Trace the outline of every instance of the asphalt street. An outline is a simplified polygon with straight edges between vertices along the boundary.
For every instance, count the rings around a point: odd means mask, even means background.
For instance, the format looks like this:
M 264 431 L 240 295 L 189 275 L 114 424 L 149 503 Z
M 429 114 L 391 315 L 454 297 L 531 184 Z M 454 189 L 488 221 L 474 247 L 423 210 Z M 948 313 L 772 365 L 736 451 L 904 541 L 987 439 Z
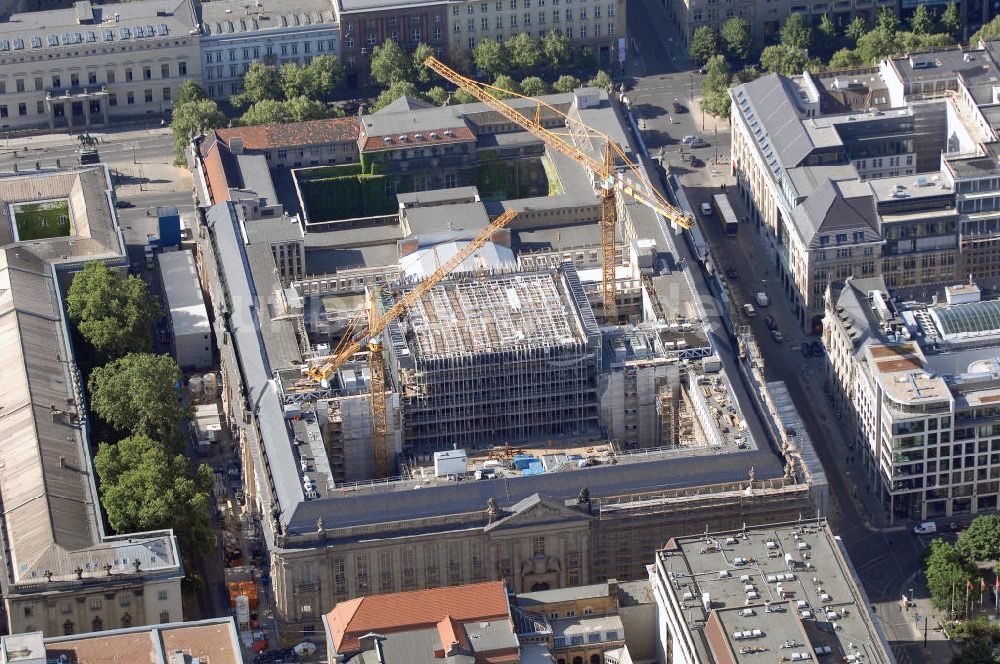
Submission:
M 951 655 L 950 645 L 932 630 L 927 649 L 923 648 L 923 618 L 902 606 L 901 597 L 915 589 L 918 599 L 922 591 L 918 572 L 920 555 L 926 544 L 910 531 L 909 524 L 887 527 L 864 480 L 853 438 L 825 390 L 826 358 L 803 358 L 800 346 L 819 339 L 802 334 L 778 283 L 772 249 L 764 245 L 752 224 L 742 224 L 737 237 L 724 237 L 714 220 L 698 217 L 699 224 L 720 267 L 732 266 L 739 275 L 726 286 L 738 309 L 758 291 L 769 292 L 772 305 L 755 318 L 739 321 L 750 325 L 764 354 L 768 379 L 785 381 L 809 432 L 829 480 L 833 505 L 827 516 L 835 533 L 843 540 L 864 587 L 885 630 L 897 660 L 903 664 L 947 661 Z M 729 170 L 730 133 L 728 123 L 719 124 L 701 114 L 698 100 L 702 76 L 694 71 L 676 33 L 677 29 L 660 2 L 630 3 L 629 26 L 633 46 L 627 94 L 650 155 L 659 155 L 681 182 L 692 209 L 736 183 Z M 771 314 L 787 338 L 780 345 L 770 338 L 762 316 Z M 700 269 L 692 269 L 695 285 L 712 310 L 716 310 Z M 733 352 L 729 340 L 716 319 L 712 325 L 721 352 Z M 684 135 L 699 135 L 710 145 L 693 151 L 682 144 Z M 688 265 L 697 265 L 681 237 L 673 238 L 679 259 L 688 258 Z M 705 165 L 694 167 L 684 157 L 692 151 Z M 734 193 L 730 197 L 739 218 L 744 214 Z M 672 113 L 672 102 L 679 102 L 688 112 Z M 657 239 L 655 229 L 639 230 Z

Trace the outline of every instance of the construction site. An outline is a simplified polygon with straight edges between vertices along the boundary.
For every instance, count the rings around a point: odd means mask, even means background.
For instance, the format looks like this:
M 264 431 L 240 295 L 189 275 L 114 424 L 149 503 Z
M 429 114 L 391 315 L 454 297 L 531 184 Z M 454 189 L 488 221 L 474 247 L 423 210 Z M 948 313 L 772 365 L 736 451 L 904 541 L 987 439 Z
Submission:
M 639 578 L 648 562 L 629 542 L 699 530 L 721 511 L 732 524 L 790 518 L 813 508 L 809 475 L 796 457 L 775 450 L 740 379 L 717 353 L 688 269 L 653 266 L 665 259 L 658 243 L 636 233 L 654 217 L 681 230 L 692 220 L 651 187 L 608 92 L 585 89 L 546 101 L 500 101 L 485 87 L 431 61 L 430 68 L 480 99 L 479 103 L 431 109 L 406 100 L 360 119 L 359 152 L 388 151 L 398 156 L 368 155 L 380 164 L 399 164 L 416 143 L 451 134 L 467 143 L 513 145 L 545 163 L 549 196 L 489 201 L 472 185 L 397 194 L 398 214 L 336 221 L 288 234 L 289 218 L 263 219 L 235 197 L 208 208 L 201 239 L 203 279 L 217 308 L 226 414 L 235 427 L 247 478 L 245 515 L 259 518 L 271 557 L 280 620 L 306 629 L 315 609 L 355 596 L 501 577 L 520 589 L 565 587 L 604 577 Z M 495 540 L 502 529 L 542 512 L 566 527 L 540 550 L 528 532 Z M 305 256 L 302 272 L 282 268 L 286 256 Z M 405 133 L 408 123 L 420 128 L 421 138 Z M 324 582 L 301 581 L 317 573 Z

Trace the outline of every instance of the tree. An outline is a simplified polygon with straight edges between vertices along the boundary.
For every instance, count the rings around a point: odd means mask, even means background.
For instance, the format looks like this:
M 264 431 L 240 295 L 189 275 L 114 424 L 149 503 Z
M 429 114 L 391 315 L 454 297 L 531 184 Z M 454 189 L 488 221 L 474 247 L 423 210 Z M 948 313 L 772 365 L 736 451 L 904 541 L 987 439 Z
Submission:
M 334 110 L 321 101 L 303 95 L 286 100 L 283 104 L 290 122 L 299 122 L 343 115 L 343 111 L 339 109 Z
M 807 22 L 804 14 L 795 13 L 790 15 L 782 26 L 780 31 L 781 39 L 781 44 L 800 51 L 806 50 L 810 47 L 812 36 L 812 30 L 810 26 Z
M 473 60 L 477 68 L 489 75 L 495 77 L 503 74 L 509 70 L 510 65 L 505 46 L 494 38 L 484 38 L 473 48 Z
M 325 99 L 330 97 L 336 88 L 340 87 L 344 80 L 344 70 L 338 58 L 333 55 L 323 55 L 315 57 L 308 65 L 301 67 L 294 63 L 285 63 L 280 70 L 281 84 L 285 99 L 303 96 L 313 99 Z
M 730 100 L 728 94 L 728 90 L 731 79 L 731 71 L 725 57 L 720 54 L 713 57 L 706 64 L 706 76 L 702 85 L 702 91 L 703 97 L 701 103 L 702 108 L 714 117 L 723 118 L 728 118 L 730 113 Z
M 291 120 L 284 102 L 273 99 L 264 99 L 253 104 L 243 113 L 238 122 L 245 126 L 250 126 L 277 123 L 286 123 Z
M 442 86 L 432 86 L 425 94 L 428 100 L 439 106 L 443 106 L 448 102 L 449 94 Z
M 963 24 L 956 2 L 949 3 L 939 19 L 940 30 L 948 34 L 957 39 L 962 32 Z
M 894 10 L 885 9 L 878 13 L 877 24 L 877 28 L 885 30 L 890 35 L 894 35 L 899 29 L 899 19 Z
M 943 540 L 935 539 L 931 543 L 925 566 L 925 572 L 933 606 L 938 609 L 945 609 L 949 607 L 952 601 L 953 597 L 964 598 L 967 585 L 977 574 L 976 570 L 962 558 L 955 546 Z
M 196 557 L 207 553 L 214 548 L 216 541 L 207 513 L 210 504 L 209 495 L 213 482 L 211 470 L 205 465 L 200 465 L 195 475 L 191 473 L 188 460 L 182 454 L 173 454 L 158 442 L 146 436 L 128 436 L 116 444 L 101 443 L 94 459 L 94 466 L 100 481 L 101 504 L 107 513 L 109 525 L 118 533 L 126 533 L 165 529 L 173 529 L 178 538 L 181 551 L 187 565 L 191 564 Z
M 998 16 L 982 26 L 982 28 L 974 34 L 970 40 L 970 45 L 974 47 L 978 46 L 980 42 L 1000 38 L 1000 16 Z
M 856 16 L 850 23 L 846 29 L 845 33 L 849 40 L 856 46 L 861 38 L 867 33 L 868 29 L 867 21 L 862 16 Z
M 755 80 L 761 76 L 761 72 L 755 67 L 748 67 L 741 70 L 736 73 L 736 78 L 739 83 L 746 83 Z
M 493 84 L 493 89 L 490 91 L 497 97 L 503 99 L 514 97 L 513 93 L 520 94 L 521 90 L 517 82 L 511 77 L 507 75 L 502 75 L 497 77 Z
M 478 101 L 474 95 L 463 89 L 457 89 L 454 94 L 453 97 L 454 102 L 458 104 L 463 104 L 474 103 Z
M 187 79 L 180 85 L 175 103 L 178 106 L 192 101 L 196 101 L 207 98 L 204 91 L 193 79 Z
M 833 52 L 837 50 L 842 41 L 838 26 L 831 20 L 827 14 L 824 14 L 813 36 L 813 50 L 821 54 L 823 58 L 828 58 Z
M 976 517 L 958 539 L 956 546 L 959 553 L 966 559 L 972 561 L 1000 561 L 1000 516 L 993 513 Z
M 952 656 L 949 664 L 996 664 L 1000 663 L 1000 659 L 995 652 L 995 644 L 991 639 L 985 638 L 975 638 L 964 643 L 960 652 Z
M 860 38 L 856 50 L 860 59 L 865 66 L 870 66 L 899 52 L 899 42 L 897 33 L 890 33 L 884 26 L 880 25 Z
M 171 126 L 174 138 L 175 156 L 175 163 L 183 164 L 185 160 L 184 153 L 193 136 L 199 135 L 203 132 L 223 126 L 226 122 L 226 118 L 219 108 L 215 101 L 208 99 L 200 99 L 175 106 L 173 112 Z
M 520 86 L 522 93 L 527 96 L 540 96 L 548 93 L 548 86 L 542 78 L 535 76 L 530 76 L 525 78 L 521 81 Z
M 864 65 L 856 50 L 845 48 L 834 53 L 829 60 L 829 68 L 834 69 L 842 69 L 862 67 Z
M 595 55 L 593 49 L 588 46 L 581 46 L 578 51 L 575 60 L 577 66 L 582 72 L 587 72 L 595 70 L 597 66 L 597 60 Z
M 801 74 L 805 68 L 807 59 L 801 50 L 784 44 L 780 44 L 767 47 L 762 51 L 760 61 L 763 68 L 769 72 L 776 73 L 791 77 Z
M 168 355 L 156 355 L 148 353 L 131 353 L 92 370 L 88 382 L 92 410 L 105 421 L 120 432 L 136 435 L 145 435 L 167 443 L 173 443 L 180 424 L 189 417 L 189 410 L 182 406 L 176 384 L 182 381 L 183 375 L 174 360 Z
M 909 21 L 910 23 L 911 31 L 917 34 L 929 34 L 933 32 L 934 28 L 934 19 L 925 5 L 919 3 Z
M 749 58 L 753 44 L 753 39 L 749 22 L 741 18 L 729 18 L 721 27 L 720 34 L 724 49 L 728 57 L 733 60 L 744 62 Z
M 532 71 L 538 66 L 540 60 L 541 52 L 538 40 L 534 39 L 528 32 L 522 32 L 507 40 L 505 45 L 511 61 L 516 70 L 525 73 Z
M 567 93 L 579 88 L 582 84 L 580 80 L 574 76 L 565 74 L 558 78 L 553 84 L 554 91 L 562 93 Z
M 91 262 L 75 275 L 66 298 L 69 317 L 81 335 L 94 349 L 101 361 L 112 360 L 128 353 L 148 351 L 152 346 L 152 324 L 161 317 L 161 313 L 157 299 L 150 296 L 142 279 L 134 275 L 123 278 L 100 262 Z
M 601 70 L 591 79 L 587 82 L 587 86 L 599 88 L 607 90 L 613 85 L 613 81 L 610 76 L 605 71 Z
M 414 74 L 417 81 L 422 84 L 430 84 L 434 79 L 434 75 L 432 71 L 423 64 L 427 58 L 434 55 L 434 49 L 424 42 L 420 42 L 416 46 L 412 55 L 413 67 Z
M 390 86 L 394 83 L 412 81 L 414 76 L 412 59 L 393 39 L 388 39 L 383 44 L 374 46 L 370 66 L 371 75 L 381 86 Z
M 248 106 L 267 99 L 274 100 L 279 100 L 283 98 L 282 79 L 280 72 L 276 67 L 254 60 L 245 74 L 243 83 L 244 91 L 231 99 L 235 106 Z
M 397 81 L 390 84 L 388 88 L 382 91 L 374 103 L 370 112 L 375 112 L 387 106 L 404 95 L 413 98 L 422 98 L 415 85 L 411 82 L 407 81 Z
M 540 44 L 541 52 L 547 67 L 553 71 L 559 71 L 570 61 L 570 48 L 568 38 L 555 30 L 551 30 L 542 38 Z
M 706 62 L 718 53 L 718 40 L 715 31 L 710 27 L 706 25 L 701 25 L 693 33 L 689 47 L 689 55 L 694 64 L 698 66 L 704 65 Z

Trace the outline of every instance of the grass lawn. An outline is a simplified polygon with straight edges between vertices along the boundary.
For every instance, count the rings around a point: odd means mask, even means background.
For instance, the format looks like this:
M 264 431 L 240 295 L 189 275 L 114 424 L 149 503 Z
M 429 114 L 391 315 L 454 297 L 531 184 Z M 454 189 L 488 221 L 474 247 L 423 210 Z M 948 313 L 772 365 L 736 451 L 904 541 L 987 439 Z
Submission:
M 54 200 L 29 203 L 12 204 L 14 222 L 16 226 L 18 239 L 22 241 L 69 236 L 74 232 L 70 218 L 67 198 Z

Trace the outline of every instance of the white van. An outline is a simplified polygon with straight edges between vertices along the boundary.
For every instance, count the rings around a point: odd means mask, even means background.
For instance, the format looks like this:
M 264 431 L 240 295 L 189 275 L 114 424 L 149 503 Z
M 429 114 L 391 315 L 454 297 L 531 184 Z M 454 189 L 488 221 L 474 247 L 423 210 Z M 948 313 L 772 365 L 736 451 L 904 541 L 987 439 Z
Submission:
M 928 522 L 923 522 L 913 528 L 913 532 L 918 535 L 923 535 L 935 533 L 937 530 L 937 526 L 935 522 L 931 521 L 926 521 Z

